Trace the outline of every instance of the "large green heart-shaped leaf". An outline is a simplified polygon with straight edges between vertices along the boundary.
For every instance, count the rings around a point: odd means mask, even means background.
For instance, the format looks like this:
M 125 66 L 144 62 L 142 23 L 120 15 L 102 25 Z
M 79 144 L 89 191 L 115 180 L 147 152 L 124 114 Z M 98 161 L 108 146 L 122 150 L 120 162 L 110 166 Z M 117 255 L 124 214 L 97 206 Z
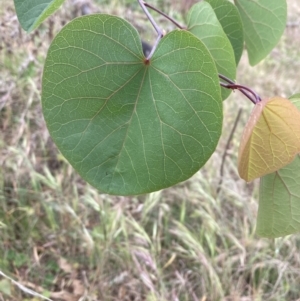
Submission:
M 260 181 L 259 206 L 257 221 L 256 232 L 259 236 L 274 238 L 294 233 L 300 231 L 300 154 L 290 164 L 273 173 L 262 177 Z M 298 108 L 300 111 L 300 100 L 299 95 L 294 95 L 297 96 L 290 99 Z
M 42 85 L 42 100 L 44 117 L 51 135 L 61 152 L 85 180 L 103 192 L 122 195 L 140 194 L 157 190 L 170 186 L 187 179 L 200 169 L 214 151 L 221 133 L 222 117 L 222 104 L 217 70 L 210 54 L 202 42 L 189 32 L 177 30 L 166 35 L 160 42 L 151 60 L 147 62 L 142 52 L 141 42 L 137 32 L 128 22 L 116 17 L 101 14 L 78 18 L 66 25 L 56 37 L 50 47 L 45 64 Z
M 241 18 L 238 10 L 235 5 L 227 0 L 206 0 L 212 7 L 230 42 L 234 51 L 235 57 L 236 65 L 238 65 L 243 51 L 244 39 L 243 26 Z
M 216 16 L 214 11 L 208 2 L 200 2 L 194 5 L 193 5 L 189 12 L 187 17 L 188 23 L 188 31 L 192 33 L 203 42 L 210 52 L 215 61 L 219 73 L 224 75 L 233 80 L 235 79 L 236 75 L 236 65 L 234 53 L 233 49 L 229 40 Z M 225 99 L 228 97 L 231 91 L 222 87 L 222 98 Z
M 18 18 L 19 21 L 23 29 L 29 32 L 33 30 L 39 26 L 42 22 L 56 11 L 61 5 L 65 0 L 14 0 L 14 2 Z
M 243 22 L 245 39 L 250 65 L 255 65 L 265 58 L 276 45 L 282 35 L 286 25 L 287 11 L 287 7 L 286 0 L 234 0 L 237 7 L 238 8 Z

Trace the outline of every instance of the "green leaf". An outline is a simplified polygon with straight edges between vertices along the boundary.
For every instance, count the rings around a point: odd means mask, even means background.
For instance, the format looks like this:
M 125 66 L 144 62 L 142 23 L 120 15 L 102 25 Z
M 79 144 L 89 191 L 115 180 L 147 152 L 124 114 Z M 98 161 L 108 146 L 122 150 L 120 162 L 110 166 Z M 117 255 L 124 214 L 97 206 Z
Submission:
M 233 80 L 235 79 L 236 75 L 236 64 L 233 49 L 229 40 L 224 32 L 222 27 L 216 16 L 214 11 L 208 2 L 200 2 L 194 5 L 193 5 L 189 12 L 187 17 L 188 23 L 188 31 L 192 33 L 203 42 L 210 52 L 215 61 L 219 73 L 224 75 Z M 229 89 L 222 88 L 222 98 L 225 99 L 228 97 L 231 92 Z
M 300 105 L 298 104 L 300 97 L 300 93 L 299 93 L 292 95 L 290 98 L 290 99 L 299 109 L 300 111 Z
M 235 0 L 235 3 L 240 13 L 243 22 L 245 39 L 250 64 L 254 66 L 267 56 L 276 45 L 282 35 L 286 25 L 287 13 L 287 7 L 286 0 L 263 0 Z
M 238 65 L 243 51 L 244 39 L 243 26 L 241 18 L 238 9 L 232 3 L 227 0 L 206 0 L 212 7 L 221 25 L 231 44 L 234 51 L 235 57 L 236 65 Z
M 18 18 L 19 21 L 22 27 L 25 31 L 29 32 L 37 28 L 42 22 L 56 11 L 62 4 L 66 0 L 14 0 L 14 2 Z
M 165 188 L 187 179 L 200 169 L 215 150 L 221 132 L 222 120 L 222 104 L 217 70 L 210 54 L 202 42 L 187 31 L 176 30 L 166 35 L 160 42 L 151 60 L 147 63 L 142 51 L 141 40 L 136 30 L 127 22 L 121 18 L 101 14 L 77 18 L 65 26 L 52 42 L 46 60 L 42 83 L 42 98 L 43 112 L 50 134 L 64 156 L 87 182 L 106 193 L 124 195 L 142 194 Z
M 300 168 L 300 156 L 298 155 L 292 163 L 276 172 L 263 177 L 260 182 L 259 206 L 256 231 L 257 234 L 263 237 L 267 237 L 274 238 L 294 233 L 300 231 L 300 176 L 299 172 Z
M 300 162 L 300 155 L 297 155 L 292 163 L 277 171 L 261 178 L 260 182 L 259 207 L 257 221 L 256 232 L 259 236 L 274 238 L 295 233 L 300 231 Z M 300 98 L 293 98 L 289 98 L 297 107 L 300 111 Z

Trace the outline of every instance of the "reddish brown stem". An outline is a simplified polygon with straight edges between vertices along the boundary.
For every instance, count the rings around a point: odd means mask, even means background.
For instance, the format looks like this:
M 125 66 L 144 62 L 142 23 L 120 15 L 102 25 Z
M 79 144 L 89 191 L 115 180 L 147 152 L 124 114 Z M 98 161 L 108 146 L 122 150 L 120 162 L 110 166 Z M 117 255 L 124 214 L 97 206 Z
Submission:
M 143 1 L 145 6 L 157 12 L 158 13 L 163 16 L 170 21 L 176 26 L 180 29 L 186 29 L 186 28 L 182 26 L 175 20 L 171 17 L 166 14 L 155 7 Z
M 255 104 L 261 101 L 261 99 L 259 95 L 251 89 L 245 86 L 237 84 L 233 81 L 221 74 L 219 74 L 219 78 L 226 81 L 227 83 L 220 82 L 220 85 L 225 88 L 230 89 L 236 89 L 240 91 L 242 93 L 251 101 Z

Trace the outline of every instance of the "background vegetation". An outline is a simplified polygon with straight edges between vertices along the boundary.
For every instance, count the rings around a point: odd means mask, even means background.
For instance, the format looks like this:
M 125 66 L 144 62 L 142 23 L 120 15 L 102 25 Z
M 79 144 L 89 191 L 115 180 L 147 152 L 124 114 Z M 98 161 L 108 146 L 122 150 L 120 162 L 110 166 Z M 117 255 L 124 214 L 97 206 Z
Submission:
M 41 113 L 40 91 L 43 63 L 51 40 L 66 22 L 84 13 L 105 12 L 123 16 L 135 25 L 144 39 L 151 43 L 155 38 L 154 32 L 135 0 L 68 0 L 60 10 L 36 31 L 29 35 L 20 29 L 13 7 L 13 0 L 0 0 L 0 270 L 15 279 L 21 284 L 54 300 L 70 301 L 81 300 L 126 300 L 130 301 L 151 300 L 199 300 L 203 301 L 228 300 L 300 300 L 300 235 L 295 235 L 274 240 L 261 239 L 255 235 L 255 225 L 258 203 L 257 182 L 247 184 L 238 177 L 236 163 L 238 145 L 242 130 L 253 104 L 237 92 L 224 102 L 225 117 L 223 134 L 216 152 L 203 169 L 188 181 L 166 190 L 137 197 L 114 197 L 99 193 L 80 178 L 58 152 L 50 138 Z M 300 91 L 299 77 L 300 51 L 300 4 L 295 0 L 287 0 L 289 9 L 287 29 L 279 44 L 264 62 L 253 68 L 249 67 L 247 57 L 243 56 L 239 69 L 238 82 L 250 86 L 263 97 L 278 95 L 287 97 Z M 0 278 L 0 300 L 39 300 L 22 291 L 5 278 Z M 155 0 L 150 1 L 182 22 L 185 12 L 193 1 L 167 1 Z M 222 177 L 219 172 L 225 147 L 239 108 L 243 110 L 237 129 L 229 147 Z M 167 31 L 173 26 L 157 15 L 156 17 Z M 218 193 L 218 182 L 223 178 L 222 184 Z

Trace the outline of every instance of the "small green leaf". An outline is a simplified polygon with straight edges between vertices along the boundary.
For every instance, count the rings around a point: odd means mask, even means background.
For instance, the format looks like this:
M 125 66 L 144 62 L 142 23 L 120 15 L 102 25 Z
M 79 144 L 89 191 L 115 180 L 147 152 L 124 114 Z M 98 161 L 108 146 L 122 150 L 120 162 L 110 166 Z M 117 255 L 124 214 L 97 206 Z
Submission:
M 127 22 L 121 18 L 100 14 L 78 18 L 66 25 L 53 41 L 49 49 L 44 69 L 42 85 L 42 101 L 44 117 L 51 135 L 61 152 L 85 180 L 103 192 L 122 195 L 142 194 L 165 188 L 187 179 L 200 169 L 214 151 L 221 133 L 222 119 L 222 105 L 219 82 L 216 67 L 210 54 L 202 42 L 187 31 L 176 30 L 166 35 L 160 42 L 151 60 L 147 62 L 142 52 L 141 40 L 136 30 Z
M 300 155 L 295 157 L 292 163 L 275 172 L 262 177 L 260 181 L 259 206 L 257 221 L 256 232 L 259 236 L 274 238 L 295 233 L 300 231 L 300 162 Z M 293 98 L 298 95 L 295 95 L 290 99 L 300 111 L 300 98 Z
M 244 39 L 243 26 L 241 18 L 238 9 L 232 3 L 227 0 L 206 0 L 212 7 L 230 42 L 234 51 L 235 57 L 236 65 L 238 65 L 243 51 Z
M 29 32 L 37 28 L 42 22 L 56 11 L 62 4 L 66 0 L 14 0 L 14 2 L 18 18 L 19 21 L 22 27 L 25 31 Z
M 234 0 L 239 11 L 243 22 L 245 39 L 250 64 L 254 66 L 267 56 L 276 45 L 282 35 L 286 25 L 287 13 L 287 7 L 286 0 Z
M 300 93 L 296 93 L 298 94 L 294 94 L 294 95 L 290 97 L 290 99 L 299 109 L 300 111 L 300 105 L 298 104 L 300 97 Z
M 216 15 L 209 3 L 205 2 L 200 2 L 192 6 L 189 12 L 187 17 L 188 23 L 188 31 L 192 33 L 203 42 L 210 52 L 215 61 L 219 73 L 224 75 L 233 80 L 235 79 L 236 75 L 236 64 L 233 49 L 229 40 L 224 32 L 222 27 L 216 16 Z M 225 99 L 228 97 L 231 92 L 229 89 L 222 88 L 222 98 Z

